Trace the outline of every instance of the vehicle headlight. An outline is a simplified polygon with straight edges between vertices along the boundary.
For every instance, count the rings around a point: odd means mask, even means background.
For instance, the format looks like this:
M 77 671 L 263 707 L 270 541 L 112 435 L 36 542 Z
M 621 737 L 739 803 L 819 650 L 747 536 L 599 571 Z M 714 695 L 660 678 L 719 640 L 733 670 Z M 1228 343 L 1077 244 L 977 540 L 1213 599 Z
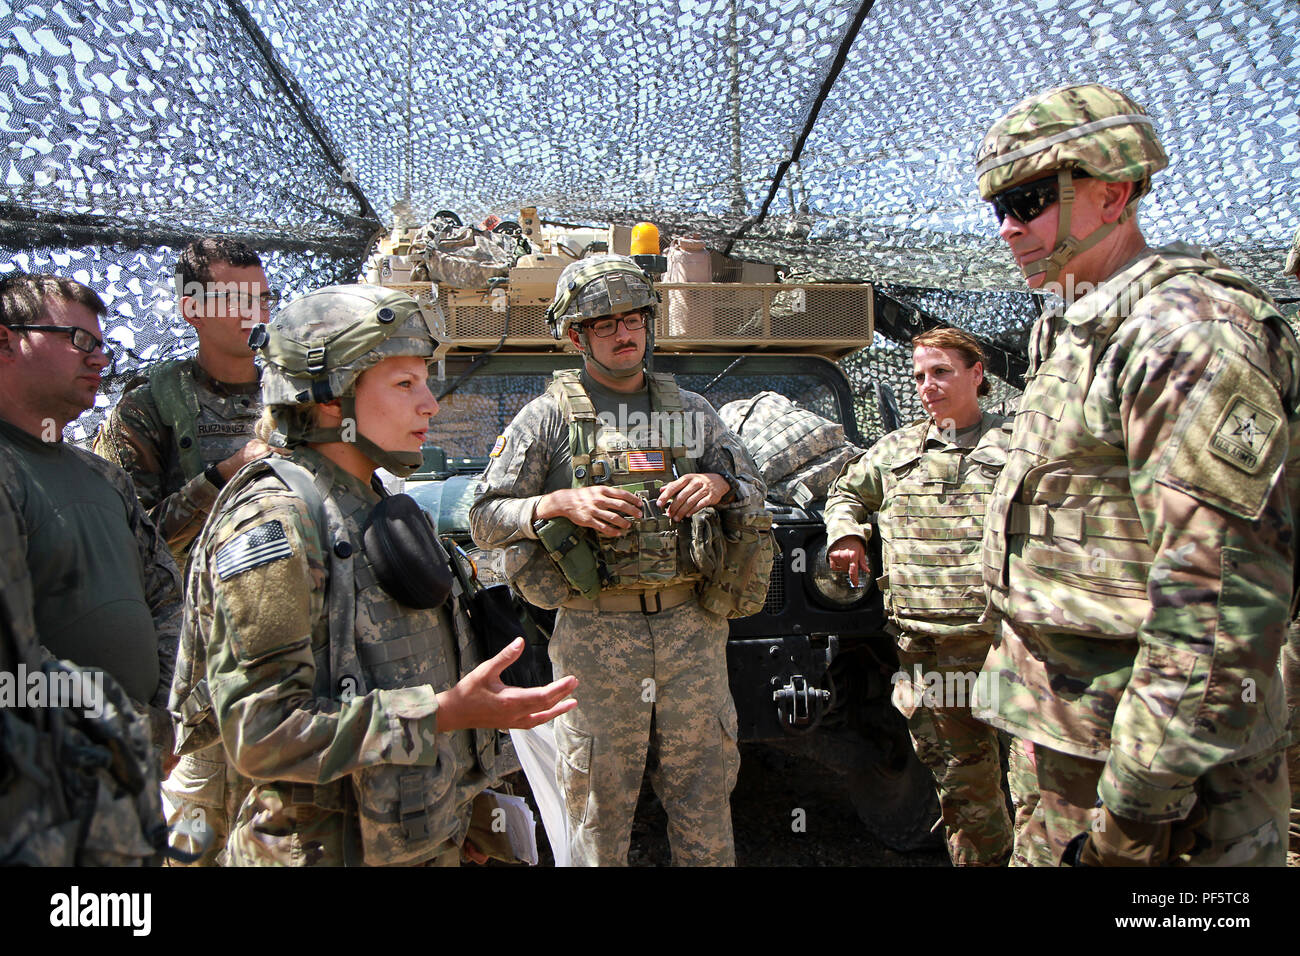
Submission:
M 871 590 L 870 578 L 860 579 L 862 586 L 856 588 L 852 586 L 847 573 L 832 571 L 829 564 L 827 543 L 823 538 L 819 544 L 811 569 L 811 581 L 817 597 L 838 608 L 849 608 L 865 602 Z

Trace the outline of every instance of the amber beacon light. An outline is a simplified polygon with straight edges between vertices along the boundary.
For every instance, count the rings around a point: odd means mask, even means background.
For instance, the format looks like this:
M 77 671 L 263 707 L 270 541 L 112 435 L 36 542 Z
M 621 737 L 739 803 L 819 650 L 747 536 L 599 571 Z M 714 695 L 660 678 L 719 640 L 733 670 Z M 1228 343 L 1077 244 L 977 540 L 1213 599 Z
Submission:
M 640 222 L 633 226 L 630 245 L 631 257 L 636 264 L 652 277 L 662 276 L 667 270 L 666 258 L 660 254 L 660 235 L 656 226 L 648 222 Z

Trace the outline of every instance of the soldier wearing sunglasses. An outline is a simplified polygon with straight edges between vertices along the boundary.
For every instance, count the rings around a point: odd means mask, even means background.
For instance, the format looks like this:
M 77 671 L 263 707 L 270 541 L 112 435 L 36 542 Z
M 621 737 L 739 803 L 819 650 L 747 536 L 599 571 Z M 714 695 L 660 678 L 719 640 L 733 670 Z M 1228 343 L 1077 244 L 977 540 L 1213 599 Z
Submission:
M 179 567 L 187 568 L 191 550 L 223 485 L 244 465 L 270 454 L 270 446 L 253 435 L 261 411 L 260 374 L 247 340 L 252 328 L 267 321 L 279 298 L 269 288 L 259 255 L 243 242 L 224 238 L 202 238 L 185 246 L 175 268 L 180 315 L 197 331 L 198 349 L 195 357 L 159 362 L 128 383 L 121 398 L 102 423 L 93 450 L 131 473 L 143 503 L 166 539 Z M 210 864 L 224 841 L 228 801 L 242 799 L 242 784 L 223 780 L 228 771 L 219 745 L 207 751 L 185 756 L 163 786 L 171 823 L 185 809 L 202 808 L 204 821 L 216 837 L 202 863 Z
M 156 748 L 170 752 L 170 722 L 166 709 L 177 644 L 181 607 L 178 573 L 165 544 L 139 502 L 131 479 L 119 468 L 63 440 L 63 428 L 94 404 L 102 373 L 110 361 L 98 320 L 107 312 L 101 298 L 90 288 L 59 276 L 17 274 L 0 281 L 0 489 L 19 524 L 21 555 L 32 581 L 35 626 L 42 647 L 54 657 L 109 673 L 149 718 Z
M 1137 221 L 1138 202 L 1167 161 L 1150 116 L 1127 96 L 1100 85 L 1053 89 L 1020 102 L 990 128 L 977 153 L 978 186 L 1030 288 L 1055 290 L 1064 300 L 1041 316 L 1030 335 L 1030 379 L 1015 420 L 1007 461 L 989 501 L 984 540 L 984 576 L 1000 631 L 976 692 L 976 715 L 1020 738 L 1030 758 L 1039 798 L 1037 813 L 1017 816 L 1016 856 L 1035 865 L 1280 865 L 1284 858 L 1288 792 L 1283 761 L 1287 716 L 1278 664 L 1293 589 L 1295 448 L 1289 439 L 1300 419 L 1300 346 L 1267 294 L 1205 250 L 1182 244 L 1148 248 Z

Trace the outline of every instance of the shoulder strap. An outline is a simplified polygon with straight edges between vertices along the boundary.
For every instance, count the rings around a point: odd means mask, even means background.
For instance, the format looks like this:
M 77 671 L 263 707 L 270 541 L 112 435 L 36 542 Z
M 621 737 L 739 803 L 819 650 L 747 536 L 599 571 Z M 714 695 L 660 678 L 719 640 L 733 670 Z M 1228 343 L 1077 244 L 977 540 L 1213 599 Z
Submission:
M 186 367 L 185 359 L 162 362 L 148 373 L 148 380 L 163 423 L 172 429 L 182 470 L 188 480 L 203 472 L 204 468 L 198 441 L 197 424 L 200 409 L 192 375 Z
M 580 467 L 589 477 L 591 453 L 594 449 L 597 420 L 595 409 L 582 384 L 579 371 L 575 369 L 565 369 L 554 372 L 552 387 L 558 398 L 561 410 L 569 425 L 570 454 L 575 473 L 574 487 L 582 487 L 590 483 L 588 478 L 577 478 L 577 472 Z
M 670 451 L 678 476 L 701 471 L 698 460 L 688 455 L 685 428 L 685 413 L 680 389 L 672 373 L 649 373 L 648 379 L 652 411 L 662 413 L 659 420 L 668 423 Z

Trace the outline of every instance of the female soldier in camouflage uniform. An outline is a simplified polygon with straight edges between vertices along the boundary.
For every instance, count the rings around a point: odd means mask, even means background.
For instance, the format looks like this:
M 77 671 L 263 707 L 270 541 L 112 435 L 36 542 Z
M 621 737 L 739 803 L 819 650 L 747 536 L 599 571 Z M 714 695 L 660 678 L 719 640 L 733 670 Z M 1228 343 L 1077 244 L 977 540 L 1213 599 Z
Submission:
M 177 684 L 188 727 L 202 728 L 205 665 L 211 713 L 234 768 L 256 782 L 232 823 L 224 861 L 232 865 L 455 864 L 468 829 L 471 801 L 493 778 L 496 733 L 471 728 L 530 727 L 569 709 L 573 679 L 530 690 L 503 687 L 497 675 L 519 655 L 518 645 L 476 668 L 467 621 L 451 588 L 445 560 L 422 513 L 406 496 L 387 496 L 373 476 L 377 466 L 404 476 L 418 466 L 429 417 L 438 410 L 425 378 L 438 344 L 417 302 L 400 292 L 365 286 L 336 286 L 315 291 L 289 305 L 257 346 L 264 349 L 263 399 L 276 432 L 271 440 L 293 450 L 289 458 L 251 463 L 225 487 L 193 557 L 185 644 L 195 650 Z M 202 732 L 180 747 L 202 746 Z

